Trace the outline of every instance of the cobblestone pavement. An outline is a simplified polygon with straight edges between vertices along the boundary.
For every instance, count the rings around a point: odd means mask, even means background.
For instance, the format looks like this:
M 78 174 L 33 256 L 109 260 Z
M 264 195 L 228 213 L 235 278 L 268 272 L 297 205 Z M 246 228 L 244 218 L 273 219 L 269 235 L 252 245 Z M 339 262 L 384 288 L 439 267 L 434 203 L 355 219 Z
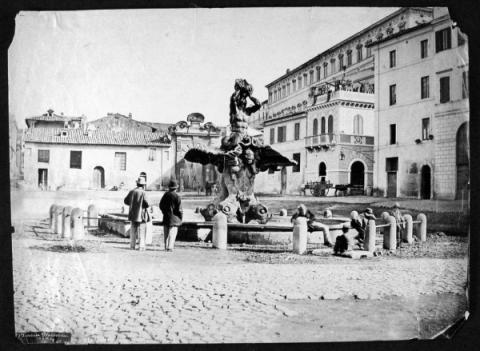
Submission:
M 86 252 L 59 252 L 54 249 L 65 242 L 44 236 L 23 235 L 19 232 L 13 236 L 13 260 L 15 316 L 16 331 L 51 331 L 72 333 L 72 343 L 163 343 L 284 342 L 340 340 L 334 331 L 335 325 L 354 323 L 368 318 L 387 331 L 381 334 L 374 328 L 359 334 L 366 338 L 400 339 L 418 337 L 418 322 L 414 314 L 403 323 L 409 327 L 401 329 L 392 319 L 397 312 L 385 317 L 378 314 L 356 316 L 349 307 L 342 316 L 325 316 L 323 324 L 312 320 L 316 327 L 302 329 L 303 323 L 308 323 L 308 311 L 322 311 L 320 304 L 339 299 L 348 300 L 347 305 L 359 300 L 381 301 L 393 297 L 417 299 L 421 296 L 444 294 L 465 294 L 467 259 L 402 259 L 342 260 L 331 263 L 297 264 L 246 263 L 243 253 L 181 246 L 172 253 L 164 252 L 160 246 L 151 246 L 144 252 L 128 250 L 127 239 L 115 239 L 91 237 L 85 242 Z M 330 321 L 331 328 L 322 329 Z M 293 331 L 303 329 L 297 334 Z

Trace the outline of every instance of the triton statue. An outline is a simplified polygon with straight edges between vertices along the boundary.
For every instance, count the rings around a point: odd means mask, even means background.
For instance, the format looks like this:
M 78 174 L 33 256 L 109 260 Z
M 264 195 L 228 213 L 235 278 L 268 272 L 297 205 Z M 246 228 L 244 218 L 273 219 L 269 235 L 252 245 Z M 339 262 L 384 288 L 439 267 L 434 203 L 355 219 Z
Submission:
M 204 164 L 214 164 L 222 175 L 220 183 L 220 193 L 214 204 L 216 210 L 221 211 L 226 214 L 228 223 L 247 223 L 253 219 L 264 225 L 272 217 L 266 207 L 258 202 L 254 194 L 254 182 L 256 174 L 270 169 L 275 170 L 279 167 L 296 165 L 296 162 L 287 158 L 263 143 L 258 137 L 249 136 L 247 132 L 248 127 L 247 118 L 260 108 L 260 102 L 252 96 L 253 88 L 245 79 L 236 79 L 233 92 L 230 101 L 230 120 L 231 134 L 222 138 L 220 150 L 210 150 L 195 148 L 189 150 L 184 157 L 187 161 Z M 208 209 L 200 210 L 206 220 L 210 220 L 214 211 L 210 204 Z M 247 106 L 247 98 L 252 102 L 253 106 Z

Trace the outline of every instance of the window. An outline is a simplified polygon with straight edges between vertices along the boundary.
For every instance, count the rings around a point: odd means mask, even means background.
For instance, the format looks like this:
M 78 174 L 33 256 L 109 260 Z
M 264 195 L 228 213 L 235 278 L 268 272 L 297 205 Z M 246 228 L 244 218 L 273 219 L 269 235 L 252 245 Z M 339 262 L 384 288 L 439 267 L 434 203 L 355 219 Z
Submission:
M 286 96 L 286 86 L 284 86 L 286 85 L 282 86 L 282 91 L 281 89 L 282 93 L 282 98 Z
M 357 62 L 359 62 L 363 60 L 363 55 L 362 57 L 363 52 L 362 51 L 362 47 L 358 47 L 357 50 Z
M 81 169 L 82 161 L 82 151 L 70 151 L 70 168 Z
M 331 114 L 328 118 L 328 134 L 332 134 L 333 132 L 333 117 Z
M 390 85 L 389 90 L 390 105 L 395 105 L 396 103 L 396 85 L 394 84 L 395 85 Z
M 38 153 L 38 162 L 40 162 L 49 163 L 49 150 L 40 150 L 39 148 Z
M 351 66 L 352 64 L 352 55 L 351 50 L 348 50 L 347 53 L 347 66 Z
M 296 85 L 296 80 L 294 80 L 296 79 L 292 80 L 292 90 L 295 91 L 296 91 L 297 86 Z
M 463 72 L 462 73 L 462 98 L 464 99 L 468 97 L 469 95 L 468 78 L 467 72 L 465 71 Z
M 126 153 L 124 152 L 115 152 L 114 165 L 116 170 L 126 170 Z
M 282 127 L 278 127 L 277 130 L 278 135 L 277 136 L 277 141 L 280 142 L 285 142 L 286 140 L 286 126 L 280 126 Z
M 325 117 L 322 117 L 321 120 L 321 134 L 325 134 L 326 130 L 326 121 Z
M 320 81 L 321 75 L 320 77 L 321 73 L 321 68 L 318 66 L 316 67 L 317 81 Z
M 302 78 L 300 75 L 298 78 L 298 89 L 299 91 L 302 87 Z
M 448 27 L 435 33 L 436 47 L 436 52 L 438 52 L 452 48 L 451 47 L 451 29 Z
M 428 140 L 429 138 L 430 132 L 429 134 L 430 124 L 430 118 L 423 118 L 422 121 L 422 140 Z
M 386 158 L 386 171 L 389 172 L 394 172 L 398 171 L 398 157 L 392 157 L 390 158 Z
M 441 78 L 440 79 L 440 103 L 445 103 L 450 101 L 450 93 L 449 88 L 450 84 L 449 77 L 443 77 Z
M 429 76 L 424 76 L 426 77 L 421 77 L 421 99 L 429 98 Z
M 148 160 L 151 161 L 155 161 L 156 159 L 156 148 L 151 148 L 149 149 L 149 153 Z
M 457 27 L 457 45 L 460 46 L 464 45 L 466 41 L 466 37 Z
M 292 167 L 292 172 L 300 172 L 300 166 L 301 154 L 299 153 L 294 153 L 292 159 L 298 163 Z
M 358 135 L 363 135 L 363 117 L 359 115 L 354 116 L 353 134 Z
M 428 41 L 427 39 L 420 41 L 420 45 L 421 57 L 422 59 L 428 57 Z
M 300 138 L 300 123 L 295 123 L 294 128 L 294 140 L 299 140 Z
M 328 76 L 328 63 L 324 63 L 324 78 Z
M 273 144 L 275 139 L 275 130 L 276 129 L 272 128 L 270 130 L 270 144 Z
M 396 139 L 396 124 L 390 124 L 390 144 L 396 144 L 397 140 Z
M 336 73 L 335 68 L 336 70 L 335 59 L 331 59 L 331 74 L 332 74 Z
M 272 94 L 273 96 L 272 92 L 269 92 L 269 101 L 272 102 L 273 101 L 272 98 Z
M 392 50 L 394 51 L 390 51 L 389 56 L 390 69 L 391 68 L 396 67 L 396 50 Z
M 169 152 L 167 149 L 164 153 L 165 157 L 165 161 L 166 159 L 168 162 L 169 158 Z
M 313 124 L 313 135 L 318 135 L 318 120 L 316 119 L 314 119 Z
M 366 49 L 366 56 L 367 58 L 371 56 L 372 55 L 371 46 L 367 46 Z
M 309 83 L 310 85 L 314 83 L 314 72 L 312 69 L 309 73 L 310 75 L 310 79 Z
M 290 93 L 290 83 L 287 83 L 287 95 L 291 94 Z
M 339 58 L 339 70 L 342 70 L 344 65 L 343 60 L 343 55 L 340 55 Z
M 308 83 L 307 78 L 308 77 L 306 72 L 305 74 L 304 72 L 303 77 L 303 82 L 304 80 L 303 86 L 306 87 Z

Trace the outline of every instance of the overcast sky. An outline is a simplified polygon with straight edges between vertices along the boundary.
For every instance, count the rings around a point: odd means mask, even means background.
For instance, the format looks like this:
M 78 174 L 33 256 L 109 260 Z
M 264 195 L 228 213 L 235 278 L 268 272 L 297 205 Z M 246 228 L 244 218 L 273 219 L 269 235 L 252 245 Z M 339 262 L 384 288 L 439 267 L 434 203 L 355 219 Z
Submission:
M 131 113 L 135 119 L 158 122 L 175 122 L 185 119 L 190 112 L 199 112 L 205 115 L 206 119 L 220 125 L 228 125 L 228 104 L 235 78 L 246 78 L 254 87 L 254 95 L 263 101 L 268 97 L 265 85 L 284 74 L 287 68 L 294 68 L 328 48 L 396 10 L 396 8 L 299 8 L 181 9 L 49 12 L 22 12 L 16 16 L 15 36 L 9 50 L 9 89 L 10 111 L 21 127 L 25 127 L 24 118 L 42 114 L 50 108 L 68 115 L 85 115 L 90 120 L 105 116 L 108 112 Z

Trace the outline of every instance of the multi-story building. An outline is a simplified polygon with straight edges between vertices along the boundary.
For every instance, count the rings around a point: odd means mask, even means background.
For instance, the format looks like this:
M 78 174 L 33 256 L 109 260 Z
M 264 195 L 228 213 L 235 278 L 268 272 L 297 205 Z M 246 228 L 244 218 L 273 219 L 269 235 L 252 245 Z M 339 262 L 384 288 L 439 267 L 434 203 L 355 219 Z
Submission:
M 157 190 L 166 187 L 171 177 L 175 177 L 179 180 L 182 190 L 197 190 L 204 187 L 206 182 L 216 182 L 219 174 L 212 165 L 203 166 L 185 161 L 182 156 L 191 147 L 203 147 L 212 148 L 219 147 L 221 138 L 225 133 L 225 128 L 216 127 L 210 122 L 204 123 L 204 116 L 198 113 L 189 114 L 186 121 L 170 124 L 138 121 L 133 119 L 131 113 L 127 116 L 117 113 L 109 113 L 103 117 L 87 123 L 86 117 L 70 117 L 54 114 L 53 109 L 44 114 L 26 119 L 28 128 L 25 132 L 24 182 L 27 188 L 38 188 L 47 190 L 68 189 L 109 189 L 122 186 L 131 187 L 140 175 L 147 179 L 147 189 Z
M 261 106 L 259 110 L 252 114 L 248 117 L 248 123 L 250 127 L 260 131 L 263 131 L 263 125 L 266 120 L 267 120 L 268 116 L 268 100 L 266 100 L 261 103 Z
M 78 122 L 71 123 L 72 118 L 55 115 L 50 111 L 45 115 L 26 119 L 29 127 L 25 132 L 24 169 L 24 180 L 28 187 L 52 190 L 67 189 L 109 189 L 122 186 L 131 187 L 140 175 L 145 176 L 149 188 L 156 189 L 169 181 L 174 164 L 170 139 L 165 131 L 141 130 L 126 127 L 129 119 L 132 126 L 137 126 L 138 122 L 123 115 L 110 115 L 100 121 L 95 121 L 90 124 L 85 123 L 85 118 Z M 42 121 L 41 127 L 37 127 L 36 121 Z M 53 126 L 47 126 L 51 119 Z
M 446 8 L 434 8 L 432 21 L 383 39 L 371 45 L 375 60 L 375 84 L 376 88 L 375 101 L 375 163 L 374 182 L 379 191 L 389 197 L 444 198 L 449 199 L 467 197 L 469 177 L 468 132 L 469 109 L 468 90 L 468 46 L 465 36 L 450 18 Z
M 257 188 L 265 191 L 298 192 L 304 183 L 311 181 L 329 181 L 335 184 L 352 184 L 364 189 L 373 186 L 374 143 L 375 63 L 370 44 L 418 26 L 432 20 L 432 8 L 404 8 L 397 11 L 348 38 L 292 70 L 287 70 L 285 74 L 268 84 L 268 117 L 264 124 L 265 141 L 279 151 L 295 159 L 301 166 L 284 168 L 278 172 L 267 174 L 260 174 L 257 178 Z

